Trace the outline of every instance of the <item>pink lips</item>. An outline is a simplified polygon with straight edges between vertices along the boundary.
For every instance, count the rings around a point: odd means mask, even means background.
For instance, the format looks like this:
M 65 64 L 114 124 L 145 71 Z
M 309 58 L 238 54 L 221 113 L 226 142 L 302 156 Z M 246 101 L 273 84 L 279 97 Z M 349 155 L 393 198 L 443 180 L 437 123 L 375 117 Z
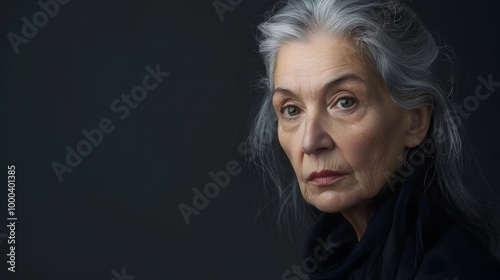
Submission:
M 339 172 L 328 170 L 322 170 L 324 171 L 316 172 L 312 172 L 307 178 L 307 180 L 313 182 L 315 185 L 320 186 L 327 186 L 332 184 L 345 174 Z

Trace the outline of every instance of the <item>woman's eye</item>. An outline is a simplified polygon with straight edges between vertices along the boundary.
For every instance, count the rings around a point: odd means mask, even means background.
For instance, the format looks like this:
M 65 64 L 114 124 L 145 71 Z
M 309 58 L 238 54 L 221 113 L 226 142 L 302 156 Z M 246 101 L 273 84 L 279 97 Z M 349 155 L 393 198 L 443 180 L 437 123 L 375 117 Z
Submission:
M 296 106 L 292 105 L 288 105 L 283 108 L 283 112 L 286 117 L 293 117 L 299 114 L 300 113 L 300 109 Z
M 337 102 L 337 106 L 341 109 L 348 109 L 352 107 L 355 103 L 355 100 L 352 98 L 342 98 Z

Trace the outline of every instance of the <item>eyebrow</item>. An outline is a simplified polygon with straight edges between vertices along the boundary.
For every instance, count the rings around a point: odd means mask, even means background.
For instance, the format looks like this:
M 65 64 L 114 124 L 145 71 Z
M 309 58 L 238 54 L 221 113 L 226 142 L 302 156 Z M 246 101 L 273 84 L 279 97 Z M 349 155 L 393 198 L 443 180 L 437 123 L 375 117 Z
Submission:
M 348 81 L 355 81 L 363 83 L 365 83 L 364 79 L 357 75 L 352 73 L 348 73 L 340 76 L 325 84 L 322 89 L 322 93 L 336 87 L 339 85 Z M 273 91 L 272 95 L 273 95 L 278 92 L 281 93 L 289 95 L 293 95 L 296 96 L 294 92 L 288 89 L 278 87 Z

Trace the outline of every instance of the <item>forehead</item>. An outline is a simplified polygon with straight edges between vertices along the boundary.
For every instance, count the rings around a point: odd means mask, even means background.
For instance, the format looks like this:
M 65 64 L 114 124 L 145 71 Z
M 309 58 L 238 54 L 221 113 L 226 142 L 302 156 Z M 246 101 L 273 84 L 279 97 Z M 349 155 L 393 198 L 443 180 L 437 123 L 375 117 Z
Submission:
M 359 53 L 350 40 L 342 38 L 330 37 L 322 35 L 312 35 L 307 40 L 289 42 L 283 45 L 278 52 L 277 57 L 274 75 L 274 80 L 275 88 L 282 87 L 300 89 L 304 87 L 321 87 L 334 77 L 349 74 L 353 74 L 358 76 L 364 80 L 369 80 L 375 77 L 376 73 L 372 71 L 367 59 Z

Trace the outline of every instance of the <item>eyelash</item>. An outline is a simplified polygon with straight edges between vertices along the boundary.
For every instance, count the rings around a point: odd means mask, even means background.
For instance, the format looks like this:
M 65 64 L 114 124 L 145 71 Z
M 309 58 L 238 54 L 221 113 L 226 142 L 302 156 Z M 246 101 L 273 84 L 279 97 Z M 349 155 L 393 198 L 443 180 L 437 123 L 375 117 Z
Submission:
M 339 101 L 343 99 L 347 99 L 353 101 L 354 104 L 350 107 L 345 109 L 339 109 L 345 112 L 349 112 L 352 111 L 357 104 L 357 100 L 354 97 L 345 95 L 347 96 L 342 96 L 338 97 L 334 103 L 333 107 L 336 107 L 339 103 Z M 302 112 L 302 111 L 298 106 L 291 104 L 286 104 L 282 106 L 280 110 L 281 115 L 287 120 L 291 121 L 291 120 L 295 119 L 296 116 L 289 117 L 285 114 L 285 110 L 289 107 L 295 106 L 293 107 L 295 107 Z
M 293 107 L 296 107 L 299 111 L 303 111 L 297 106 L 292 104 L 287 104 L 282 107 L 280 111 L 282 116 L 287 120 L 290 121 L 294 119 L 296 117 L 294 116 L 290 117 L 285 114 L 285 110 L 289 107 L 295 106 Z
M 345 99 L 347 99 L 353 101 L 354 104 L 350 107 L 348 108 L 340 109 L 347 112 L 353 110 L 354 108 L 357 104 L 357 99 L 351 96 L 347 95 L 343 96 L 338 97 L 334 103 L 334 106 L 337 106 L 340 100 Z

